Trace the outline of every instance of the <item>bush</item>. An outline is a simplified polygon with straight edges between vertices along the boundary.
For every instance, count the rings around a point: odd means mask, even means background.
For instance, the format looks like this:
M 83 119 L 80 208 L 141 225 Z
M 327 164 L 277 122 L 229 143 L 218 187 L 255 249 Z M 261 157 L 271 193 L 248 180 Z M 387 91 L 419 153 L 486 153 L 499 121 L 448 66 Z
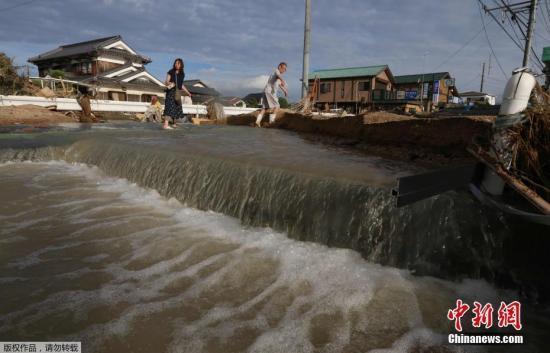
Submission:
M 278 99 L 280 107 L 283 108 L 289 108 L 290 106 L 290 105 L 287 99 L 283 97 L 279 97 Z
M 49 70 L 48 74 L 53 78 L 64 79 L 66 74 L 65 73 L 63 70 L 53 69 L 54 70 Z
M 244 100 L 244 101 L 248 107 L 258 107 L 259 105 L 259 101 L 257 99 L 253 98 L 251 98 Z
M 7 95 L 11 94 L 15 94 L 23 90 L 25 86 L 25 80 L 19 76 L 16 69 L 13 64 L 13 60 L 4 53 L 0 51 L 0 94 Z

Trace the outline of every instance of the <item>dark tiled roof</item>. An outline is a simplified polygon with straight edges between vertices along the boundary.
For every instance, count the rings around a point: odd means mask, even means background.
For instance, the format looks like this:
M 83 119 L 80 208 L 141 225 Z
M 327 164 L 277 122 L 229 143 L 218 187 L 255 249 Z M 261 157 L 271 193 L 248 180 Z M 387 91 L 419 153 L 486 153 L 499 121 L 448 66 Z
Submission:
M 82 54 L 86 54 L 97 50 L 101 47 L 117 41 L 121 39 L 120 35 L 115 36 L 106 37 L 83 42 L 59 46 L 59 47 L 55 49 L 31 58 L 30 57 L 29 62 L 35 62 L 53 59 L 62 57 Z
M 120 35 L 107 37 L 95 39 L 93 40 L 60 46 L 57 48 L 28 59 L 29 62 L 34 63 L 60 58 L 67 57 L 90 54 L 94 53 L 98 55 L 121 57 L 130 60 L 142 61 L 144 63 L 151 63 L 150 59 L 139 55 L 135 55 L 126 51 L 114 48 L 108 49 L 103 48 L 103 47 L 123 39 Z
M 128 82 L 121 82 L 117 80 L 108 78 L 100 77 L 94 77 L 86 79 L 85 82 L 96 84 L 106 87 L 118 89 L 128 89 L 133 88 L 131 89 L 154 91 L 154 92 L 163 93 L 165 90 L 165 88 L 153 83 Z
M 116 48 L 104 49 L 105 48 L 100 48 L 96 50 L 97 54 L 107 58 L 119 59 L 121 58 L 135 62 L 140 62 L 146 64 L 152 62 L 152 59 L 139 55 L 140 54 L 135 55 L 127 51 Z
M 207 87 L 209 86 L 205 84 L 205 83 L 198 79 L 195 79 L 191 80 L 184 80 L 184 84 L 187 86 L 189 85 L 191 86 L 196 84 L 199 83 Z
M 251 93 L 241 99 L 245 100 L 243 101 L 251 100 L 253 99 L 258 101 L 263 97 L 263 93 L 259 92 L 261 93 Z
M 435 73 L 429 73 L 419 74 L 405 75 L 395 76 L 395 84 L 399 84 L 418 83 L 423 81 L 426 82 L 430 82 L 447 78 L 451 78 L 449 72 L 439 72 Z
M 143 67 L 141 68 L 137 68 L 136 67 L 137 71 L 132 71 L 125 74 L 121 76 L 118 76 L 114 79 L 121 81 L 145 71 L 146 71 Z
M 195 87 L 184 82 L 185 87 L 188 89 L 191 94 L 202 95 L 216 97 L 220 96 L 220 93 L 214 89 L 213 88 L 209 88 Z
M 102 72 L 100 75 L 102 76 L 106 76 L 112 73 L 123 70 L 124 69 L 128 68 L 132 66 L 132 63 L 127 63 L 127 64 L 117 67 L 107 71 Z
M 110 78 L 105 76 L 109 74 L 127 68 L 132 65 L 130 64 L 107 71 L 97 76 L 89 76 L 81 77 L 77 80 L 84 82 L 102 84 L 107 84 L 111 87 L 129 86 L 130 87 L 137 86 L 150 88 L 154 88 L 161 91 L 165 91 L 165 87 L 157 84 L 153 82 L 149 83 L 142 82 L 138 81 L 126 82 L 122 82 L 123 80 L 143 72 L 147 72 L 146 68 L 135 68 L 138 70 L 129 72 L 121 76 Z

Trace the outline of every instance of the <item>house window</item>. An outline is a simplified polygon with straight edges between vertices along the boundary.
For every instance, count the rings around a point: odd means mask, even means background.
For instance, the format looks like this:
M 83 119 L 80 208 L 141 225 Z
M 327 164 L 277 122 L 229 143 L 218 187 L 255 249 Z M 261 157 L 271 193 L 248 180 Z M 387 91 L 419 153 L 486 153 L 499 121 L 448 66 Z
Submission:
M 345 82 L 342 82 L 341 85 L 341 98 L 344 98 L 345 96 Z
M 86 62 L 78 64 L 77 65 L 77 69 L 78 73 L 83 74 L 92 74 L 92 63 L 90 62 Z
M 358 83 L 359 91 L 369 91 L 370 89 L 370 81 L 362 81 Z
M 385 91 L 380 89 L 377 89 L 373 91 L 373 100 L 377 101 L 386 99 L 385 98 Z
M 320 86 L 320 92 L 321 94 L 328 93 L 331 91 L 331 83 L 321 83 Z

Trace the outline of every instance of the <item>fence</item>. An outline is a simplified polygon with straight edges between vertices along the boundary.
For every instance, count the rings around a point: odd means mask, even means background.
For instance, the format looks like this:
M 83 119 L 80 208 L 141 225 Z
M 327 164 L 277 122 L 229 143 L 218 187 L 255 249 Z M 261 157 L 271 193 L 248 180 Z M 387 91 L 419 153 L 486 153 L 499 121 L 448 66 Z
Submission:
M 0 95 L 0 106 L 35 105 L 45 107 L 55 106 L 58 111 L 79 111 L 82 109 L 74 98 L 48 98 L 29 96 L 8 96 Z M 143 102 L 114 101 L 108 100 L 91 100 L 91 105 L 92 111 L 103 112 L 117 112 L 140 113 L 144 113 L 149 105 L 149 103 Z M 182 105 L 184 114 L 188 114 L 207 115 L 207 107 L 203 105 Z M 256 110 L 255 108 L 224 107 L 225 115 L 234 115 L 250 113 Z

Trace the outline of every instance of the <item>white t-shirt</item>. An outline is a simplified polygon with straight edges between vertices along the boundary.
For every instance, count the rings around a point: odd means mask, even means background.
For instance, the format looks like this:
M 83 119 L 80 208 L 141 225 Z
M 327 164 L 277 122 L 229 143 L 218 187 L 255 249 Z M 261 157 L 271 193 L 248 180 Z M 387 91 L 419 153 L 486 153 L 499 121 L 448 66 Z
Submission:
M 278 77 L 282 74 L 280 72 L 277 68 L 270 76 L 264 89 L 264 92 L 267 93 L 274 95 L 277 95 L 279 88 L 280 81 Z

